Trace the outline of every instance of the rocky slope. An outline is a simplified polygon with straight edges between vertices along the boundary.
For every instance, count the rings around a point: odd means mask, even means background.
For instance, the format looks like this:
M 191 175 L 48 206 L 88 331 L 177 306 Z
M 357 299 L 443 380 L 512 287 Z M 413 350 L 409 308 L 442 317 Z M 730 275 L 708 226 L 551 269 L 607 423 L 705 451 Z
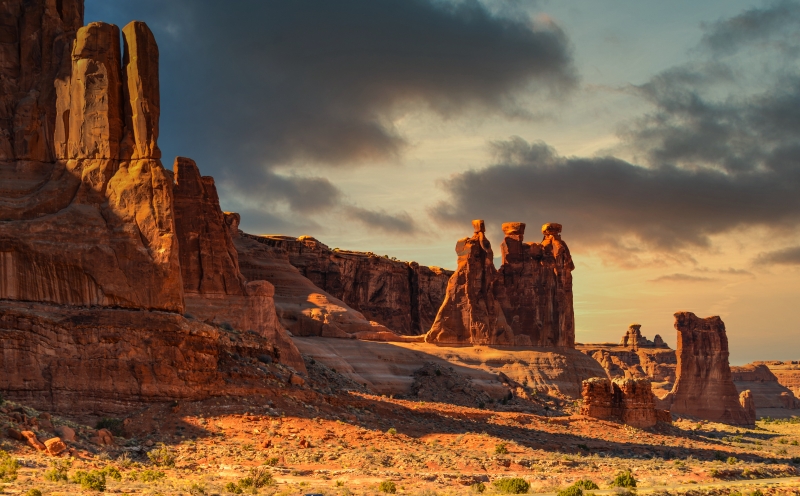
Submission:
M 443 300 L 447 281 L 452 272 L 438 267 L 421 266 L 414 262 L 404 262 L 369 253 L 332 249 L 312 237 L 304 236 L 297 238 L 286 236 L 247 236 L 263 244 L 262 253 L 271 250 L 275 258 L 286 259 L 300 274 L 323 292 L 344 303 L 370 321 L 375 322 L 400 335 L 419 335 L 428 331 Z

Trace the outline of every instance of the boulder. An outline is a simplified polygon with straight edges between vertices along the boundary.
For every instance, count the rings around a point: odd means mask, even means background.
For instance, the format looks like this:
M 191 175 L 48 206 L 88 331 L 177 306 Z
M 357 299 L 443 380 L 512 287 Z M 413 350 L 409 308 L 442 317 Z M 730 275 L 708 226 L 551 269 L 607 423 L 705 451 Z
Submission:
M 729 361 L 728 342 L 724 323 L 719 316 L 700 318 L 690 312 L 677 312 L 675 316 L 675 327 L 678 332 L 677 340 L 678 344 L 677 350 L 678 362 L 675 382 L 668 399 L 671 404 L 670 410 L 673 414 L 688 415 L 707 420 L 735 425 L 752 425 L 752 421 L 739 402 L 739 395 L 733 382 Z
M 21 436 L 26 440 L 29 445 L 39 451 L 46 451 L 46 446 L 40 442 L 35 433 L 31 431 L 21 431 Z
M 62 425 L 55 428 L 55 432 L 63 441 L 68 442 L 75 442 L 75 431 L 70 426 Z
M 102 446 L 109 446 L 115 444 L 113 435 L 109 430 L 105 429 L 98 429 L 96 434 L 91 440 L 94 444 Z
M 44 444 L 49 455 L 53 456 L 57 456 L 67 450 L 67 447 L 64 443 L 59 437 L 55 437 L 45 441 Z

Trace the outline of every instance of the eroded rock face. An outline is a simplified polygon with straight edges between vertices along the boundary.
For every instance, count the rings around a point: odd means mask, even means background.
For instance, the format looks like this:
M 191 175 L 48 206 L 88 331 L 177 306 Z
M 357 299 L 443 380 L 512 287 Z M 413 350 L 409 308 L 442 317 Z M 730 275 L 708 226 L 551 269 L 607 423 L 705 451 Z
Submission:
M 638 428 L 645 428 L 653 426 L 659 421 L 667 421 L 667 416 L 655 409 L 655 400 L 651 387 L 650 381 L 646 379 L 616 379 L 612 381 L 606 378 L 593 378 L 583 382 L 582 394 L 583 402 L 581 414 L 595 418 L 619 421 Z
M 481 219 L 473 221 L 474 233 L 472 237 L 459 240 L 456 246 L 456 252 L 458 256 L 458 267 L 449 280 L 446 295 L 435 321 L 425 338 L 426 342 L 440 344 L 511 345 L 515 344 L 513 331 L 507 322 L 501 304 L 501 299 L 496 296 L 499 280 L 493 262 L 493 252 L 490 244 L 485 235 L 485 226 Z
M 630 325 L 628 330 L 621 340 L 620 342 L 620 346 L 630 348 L 635 351 L 641 348 L 669 348 L 664 342 L 660 335 L 655 335 L 653 341 L 648 340 L 641 332 L 641 325 L 635 323 Z
M 675 327 L 678 331 L 677 346 L 678 363 L 675 383 L 670 395 L 671 406 L 670 411 L 674 414 L 684 414 L 708 420 L 736 425 L 752 425 L 751 420 L 739 402 L 739 395 L 733 382 L 729 362 L 728 342 L 724 323 L 719 316 L 700 318 L 690 312 L 677 312 L 675 316 Z
M 472 237 L 459 240 L 456 249 L 459 267 L 448 283 L 447 294 L 434 323 L 426 338 L 427 342 L 442 344 L 487 344 L 550 347 L 574 347 L 574 334 L 575 330 L 571 273 L 574 267 L 568 247 L 560 238 L 561 225 L 552 223 L 543 225 L 543 243 L 524 243 L 525 224 L 520 222 L 506 223 L 502 225 L 505 236 L 501 248 L 503 265 L 495 271 L 491 246 L 485 236 L 483 221 L 477 219 L 474 223 L 475 233 Z
M 800 403 L 795 396 L 793 391 L 779 383 L 778 379 L 768 366 L 762 363 L 754 363 L 741 366 L 732 366 L 731 370 L 734 383 L 741 396 L 745 389 L 749 391 L 756 410 L 774 409 L 793 410 L 800 408 Z M 764 411 L 762 416 L 774 416 L 776 412 Z
M 750 424 L 754 425 L 757 418 L 756 411 L 756 407 L 754 399 L 752 394 L 750 390 L 745 390 L 740 393 L 739 398 L 739 402 L 746 414 L 746 416 Z
M 109 414 L 129 412 L 146 403 L 183 399 L 190 400 L 223 395 L 242 395 L 262 393 L 266 387 L 263 374 L 231 359 L 231 353 L 253 358 L 272 353 L 272 343 L 262 337 L 245 333 L 233 335 L 193 319 L 166 312 L 149 312 L 115 309 L 86 309 L 0 301 L 0 338 L 4 344 L 4 353 L 0 354 L 0 385 L 5 397 L 21 401 L 36 408 L 65 413 L 90 412 Z
M 240 271 L 237 251 L 232 240 L 229 227 L 221 210 L 213 177 L 201 176 L 196 163 L 189 158 L 177 157 L 174 166 L 174 200 L 176 230 L 179 238 L 180 256 L 186 311 L 201 320 L 242 332 L 253 331 L 270 340 L 275 345 L 275 353 L 281 362 L 301 371 L 305 371 L 303 360 L 277 317 L 274 302 L 274 286 L 265 280 L 247 281 Z
M 49 122 L 45 154 L 15 156 L 16 160 L 0 164 L 0 260 L 0 298 L 82 306 L 100 306 L 183 311 L 183 297 L 172 209 L 172 182 L 157 159 L 122 160 L 119 154 L 125 111 L 118 28 L 98 22 L 79 29 L 82 5 L 69 1 L 55 3 L 41 1 L 29 2 L 17 11 L 17 21 L 25 24 L 35 17 L 42 32 L 9 31 L 16 36 L 14 47 L 31 42 L 24 37 L 41 38 L 28 55 L 40 64 L 43 74 L 31 67 L 29 76 L 24 69 L 17 72 L 16 87 L 43 85 L 39 78 L 49 74 L 50 97 L 40 115 Z M 69 47 L 64 58 L 56 65 L 56 51 Z M 46 48 L 46 57 L 34 56 L 34 52 Z M 3 4 L 4 9 L 15 6 L 13 2 Z
M 363 316 L 368 321 L 372 321 L 400 335 L 420 335 L 429 329 L 443 300 L 448 278 L 452 272 L 436 267 L 422 266 L 414 262 L 402 262 L 372 253 L 357 252 L 330 248 L 313 237 L 303 236 L 296 238 L 288 236 L 258 236 L 251 239 L 257 239 L 264 250 L 273 250 L 275 259 L 286 259 L 304 278 L 308 280 L 322 292 L 340 301 Z M 271 280 L 277 287 L 280 282 Z

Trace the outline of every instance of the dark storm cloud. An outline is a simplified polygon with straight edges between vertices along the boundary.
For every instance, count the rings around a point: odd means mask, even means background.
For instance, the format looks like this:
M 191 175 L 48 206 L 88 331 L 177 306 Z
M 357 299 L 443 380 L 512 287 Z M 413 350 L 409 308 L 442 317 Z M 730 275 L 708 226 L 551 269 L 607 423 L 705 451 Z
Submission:
M 449 118 L 472 110 L 521 116 L 515 97 L 536 87 L 559 93 L 573 87 L 576 81 L 566 34 L 547 20 L 537 24 L 507 9 L 492 11 L 476 0 L 299 0 L 295 1 L 139 0 L 87 0 L 87 21 L 102 20 L 123 24 L 136 17 L 153 27 L 161 50 L 162 149 L 196 158 L 204 173 L 223 179 L 258 202 L 288 203 L 291 209 L 304 213 L 339 204 L 339 193 L 329 181 L 275 172 L 276 167 L 303 163 L 348 165 L 396 157 L 407 144 L 392 124 L 393 119 L 410 108 L 424 108 Z
M 754 261 L 755 265 L 761 265 L 765 264 L 774 265 L 800 265 L 800 246 L 796 246 L 780 250 L 767 252 L 760 254 Z
M 494 164 L 454 176 L 440 183 L 450 198 L 431 209 L 432 216 L 442 222 L 467 223 L 471 218 L 484 217 L 494 222 L 520 220 L 538 223 L 555 220 L 565 225 L 565 237 L 581 248 L 605 246 L 613 248 L 622 264 L 635 263 L 639 254 L 651 249 L 651 261 L 673 257 L 691 260 L 693 249 L 711 247 L 711 236 L 754 225 L 791 231 L 800 227 L 800 73 L 795 63 L 787 63 L 780 72 L 764 72 L 756 85 L 747 87 L 737 78 L 743 65 L 754 62 L 743 53 L 733 53 L 725 64 L 711 56 L 663 72 L 646 83 L 629 89 L 652 104 L 652 111 L 621 129 L 622 149 L 638 159 L 636 164 L 614 157 L 562 157 L 544 143 L 530 143 L 518 137 L 492 144 L 498 156 Z M 735 22 L 721 21 L 710 28 L 709 36 L 733 36 Z M 754 35 L 741 36 L 738 43 L 743 48 Z M 794 3 L 773 4 L 774 9 L 794 7 Z M 760 29 L 769 30 L 772 25 L 762 21 Z
M 366 227 L 388 233 L 403 234 L 411 234 L 417 231 L 417 227 L 412 217 L 405 212 L 401 212 L 397 214 L 390 214 L 383 211 L 375 211 L 352 206 L 348 206 L 345 210 L 347 217 L 362 223 Z
M 702 41 L 703 45 L 718 54 L 731 54 L 745 45 L 769 43 L 778 43 L 779 47 L 794 52 L 800 39 L 797 35 L 797 29 L 800 24 L 800 4 L 793 1 L 784 0 L 770 3 L 764 7 L 750 9 L 737 16 L 705 25 L 707 31 Z

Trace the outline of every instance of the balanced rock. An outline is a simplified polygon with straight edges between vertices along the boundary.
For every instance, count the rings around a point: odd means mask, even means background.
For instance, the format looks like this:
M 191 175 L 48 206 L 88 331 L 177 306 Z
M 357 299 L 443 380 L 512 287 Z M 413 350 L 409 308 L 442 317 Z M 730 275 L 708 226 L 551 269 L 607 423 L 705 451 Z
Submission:
M 460 239 L 457 244 L 458 267 L 449 280 L 444 301 L 430 330 L 425 338 L 426 342 L 441 344 L 478 344 L 511 345 L 515 344 L 513 332 L 506 321 L 501 305 L 501 301 L 495 295 L 499 280 L 493 262 L 493 252 L 489 241 L 485 235 L 485 226 L 483 220 L 473 220 L 474 233 L 472 237 Z
M 670 411 L 674 414 L 684 414 L 708 420 L 736 425 L 752 425 L 752 420 L 739 402 L 739 395 L 733 382 L 729 361 L 728 342 L 724 323 L 719 316 L 700 318 L 690 312 L 677 312 L 675 316 L 675 327 L 678 332 L 677 341 L 677 351 L 678 361 L 675 384 L 667 400 L 671 402 Z
M 49 455 L 53 456 L 57 456 L 67 450 L 67 447 L 59 437 L 55 437 L 44 441 L 44 444 Z

